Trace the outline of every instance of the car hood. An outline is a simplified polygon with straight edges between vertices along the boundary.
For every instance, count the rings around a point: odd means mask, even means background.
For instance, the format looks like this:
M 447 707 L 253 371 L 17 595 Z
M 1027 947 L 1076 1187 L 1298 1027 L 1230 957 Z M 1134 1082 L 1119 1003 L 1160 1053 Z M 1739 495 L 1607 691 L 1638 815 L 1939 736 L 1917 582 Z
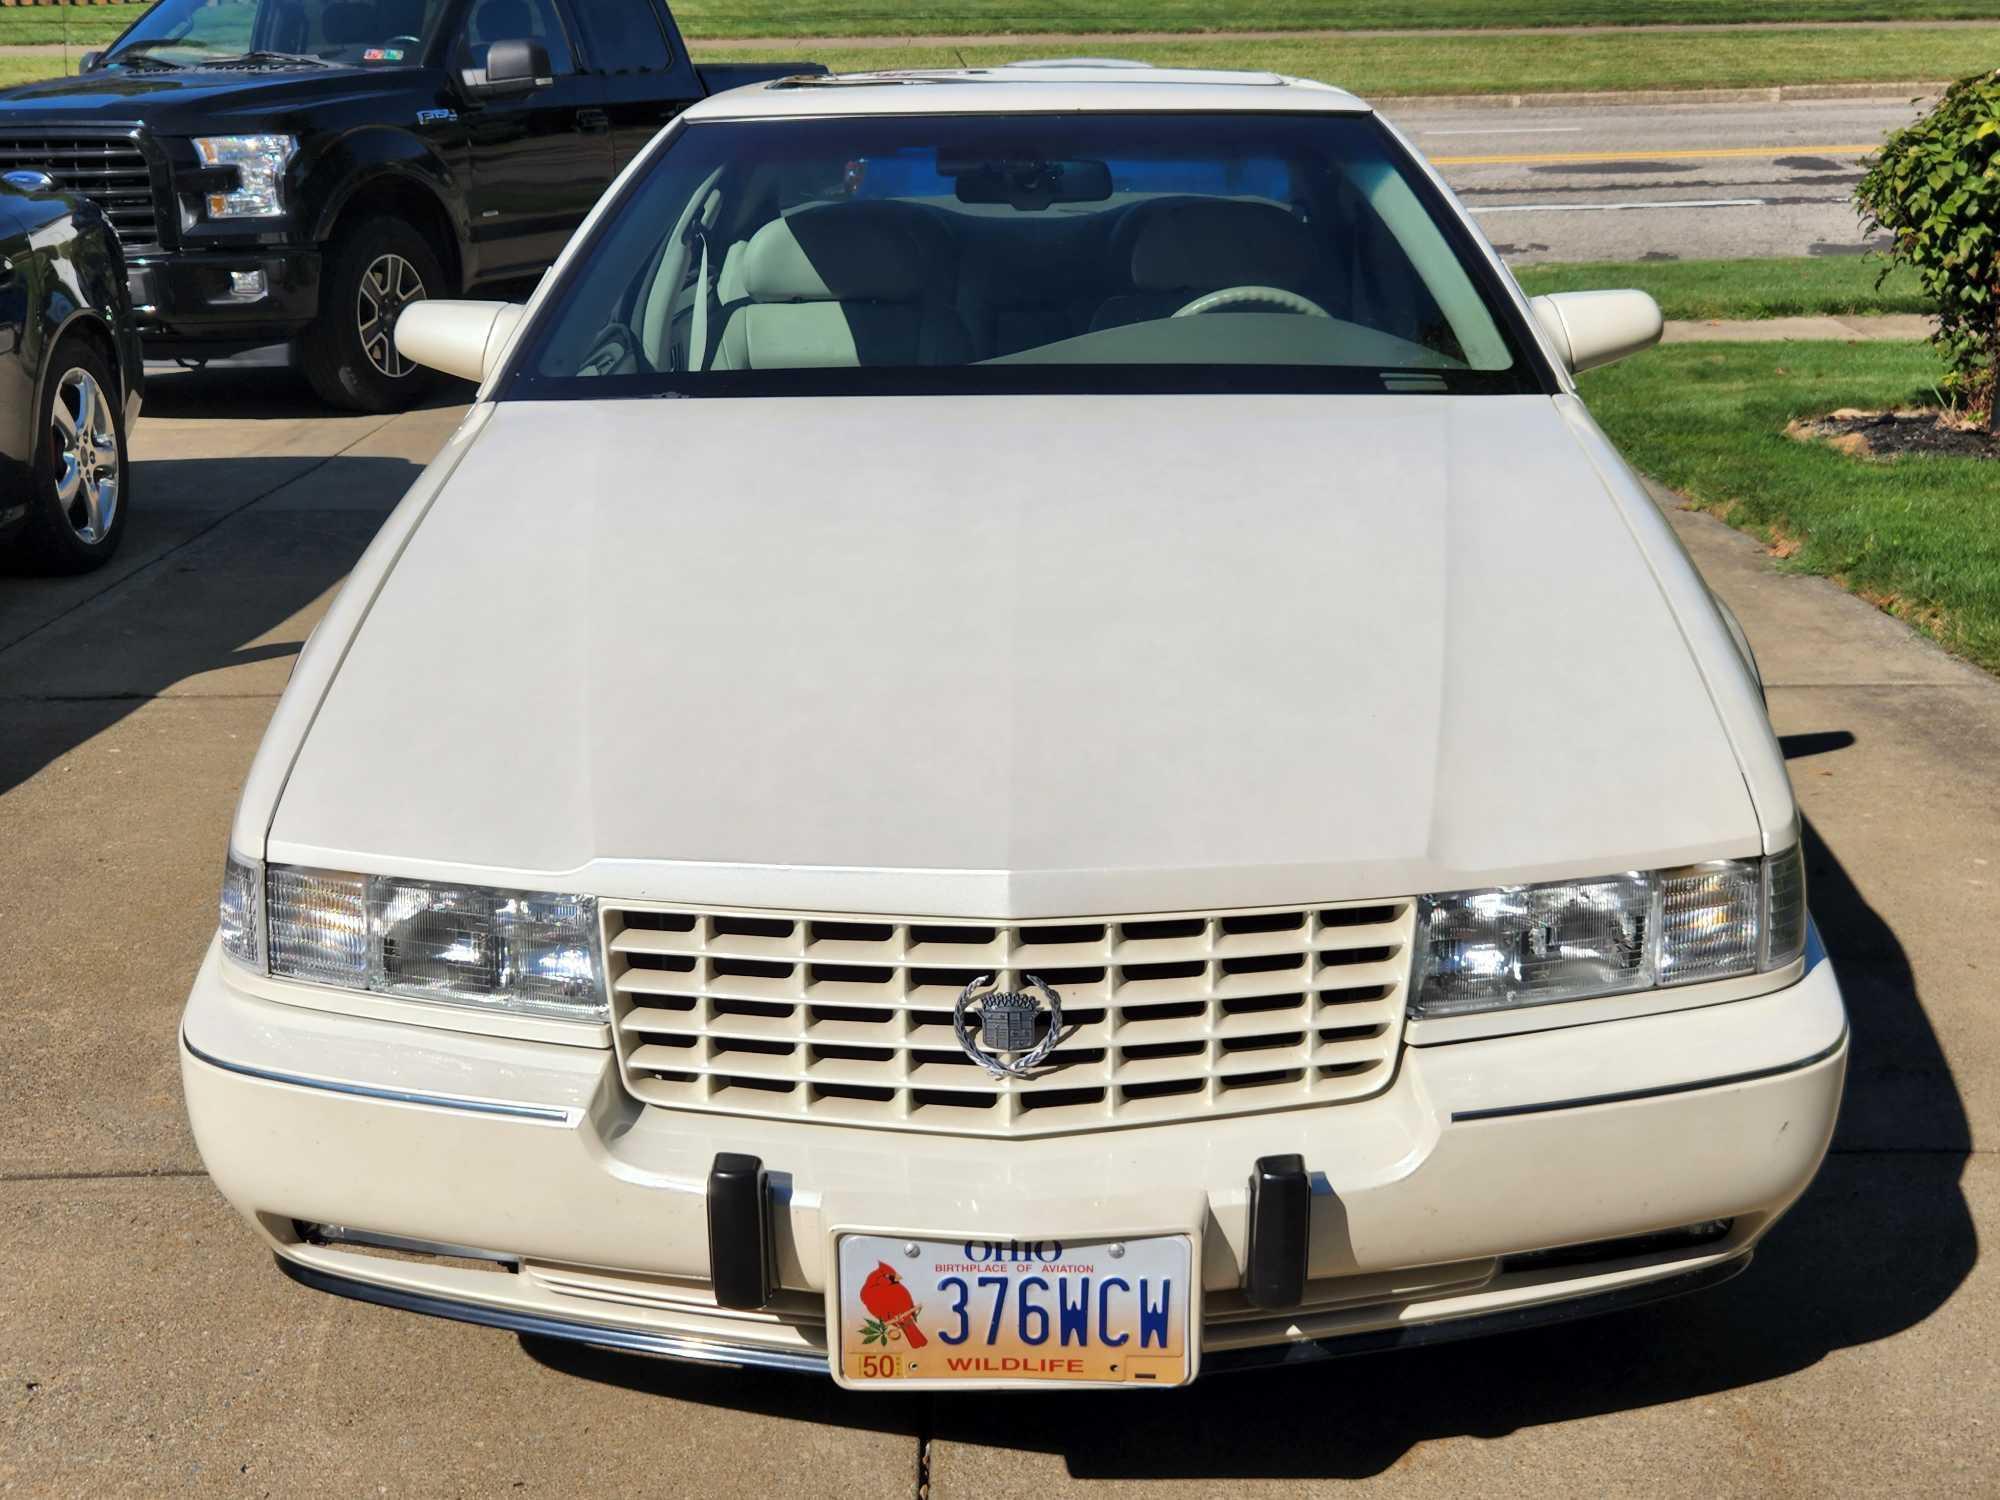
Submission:
M 362 623 L 295 762 L 271 826 L 272 860 L 653 898 L 822 910 L 1026 917 L 1358 899 L 1756 853 L 1758 825 L 1730 743 L 1644 554 L 1554 404 L 1544 397 L 1152 397 L 688 400 L 501 404 L 434 502 Z
M 419 84 L 422 75 L 412 69 L 369 71 L 358 68 L 262 69 L 211 70 L 193 67 L 180 71 L 131 71 L 113 67 L 85 75 L 56 78 L 0 89 L 0 127 L 64 121 L 98 126 L 143 121 L 163 132 L 214 130 L 235 121 L 289 123 L 289 110 L 319 107 L 348 98 L 375 97 Z

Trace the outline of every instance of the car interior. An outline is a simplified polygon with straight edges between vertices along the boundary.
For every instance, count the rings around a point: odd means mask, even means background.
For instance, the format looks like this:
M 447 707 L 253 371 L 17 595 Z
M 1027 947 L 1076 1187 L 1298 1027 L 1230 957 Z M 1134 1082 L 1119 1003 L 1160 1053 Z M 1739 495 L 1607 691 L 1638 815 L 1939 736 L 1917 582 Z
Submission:
M 553 322 L 538 373 L 558 377 L 1041 363 L 1083 365 L 1317 365 L 1428 372 L 1508 370 L 1514 356 L 1464 262 L 1405 178 L 1383 159 L 1340 162 L 1243 153 L 1057 162 L 936 149 L 849 158 L 735 157 L 640 194 L 597 251 L 591 281 Z
M 694 237 L 712 263 L 704 276 L 698 254 L 681 267 L 664 255 L 637 323 L 645 331 L 625 368 L 743 370 L 771 368 L 922 366 L 962 364 L 1005 358 L 1130 325 L 1170 319 L 1208 298 L 1237 294 L 1216 311 L 1319 317 L 1392 334 L 1447 364 L 1467 362 L 1450 325 L 1408 262 L 1380 254 L 1323 255 L 1299 214 L 1273 203 L 1192 196 L 1143 196 L 1096 212 L 1039 217 L 984 214 L 907 201 L 880 200 L 808 204 L 766 220 L 718 253 L 711 233 Z M 694 317 L 697 284 L 710 289 L 706 318 Z

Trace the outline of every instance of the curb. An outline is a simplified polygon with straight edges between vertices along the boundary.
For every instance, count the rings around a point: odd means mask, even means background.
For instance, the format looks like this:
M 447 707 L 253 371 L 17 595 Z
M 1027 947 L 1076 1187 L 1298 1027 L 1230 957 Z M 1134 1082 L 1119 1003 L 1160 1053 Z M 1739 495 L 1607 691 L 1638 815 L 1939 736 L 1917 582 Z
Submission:
M 1880 83 L 1812 83 L 1760 87 L 1668 89 L 1617 91 L 1580 91 L 1516 94 L 1397 95 L 1369 94 L 1366 99 L 1385 108 L 1477 109 L 1511 109 L 1800 102 L 1834 100 L 1914 100 L 1939 96 L 1950 85 L 1942 80 Z

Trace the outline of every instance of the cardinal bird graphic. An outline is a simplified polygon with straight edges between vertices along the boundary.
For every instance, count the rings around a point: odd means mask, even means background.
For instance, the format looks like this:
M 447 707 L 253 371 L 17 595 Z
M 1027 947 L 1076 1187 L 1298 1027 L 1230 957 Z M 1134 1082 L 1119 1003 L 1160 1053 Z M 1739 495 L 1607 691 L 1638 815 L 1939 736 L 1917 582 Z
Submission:
M 894 1268 L 884 1262 L 878 1262 L 877 1266 L 866 1278 L 859 1292 L 860 1301 L 878 1323 L 864 1330 L 864 1338 L 871 1342 L 886 1342 L 889 1336 L 896 1335 L 906 1338 L 912 1350 L 925 1347 L 927 1340 L 914 1321 L 920 1309 L 913 1305 L 911 1294 Z M 881 1330 L 879 1339 L 873 1335 L 877 1324 Z

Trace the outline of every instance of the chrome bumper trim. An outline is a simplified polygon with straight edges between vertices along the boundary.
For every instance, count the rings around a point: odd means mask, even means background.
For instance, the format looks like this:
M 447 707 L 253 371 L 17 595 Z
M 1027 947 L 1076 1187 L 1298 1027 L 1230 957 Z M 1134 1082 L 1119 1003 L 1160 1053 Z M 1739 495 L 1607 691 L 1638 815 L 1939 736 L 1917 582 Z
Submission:
M 830 1369 L 826 1356 L 573 1321 L 376 1285 L 300 1264 L 280 1255 L 276 1257 L 281 1272 L 307 1288 L 399 1310 L 505 1330 L 513 1333 L 704 1364 L 770 1369 L 827 1375 Z
M 1201 1372 L 1228 1373 L 1410 1348 L 1531 1329 L 1631 1309 L 1721 1285 L 1747 1269 L 1754 1253 L 1747 1248 L 1730 1259 L 1655 1281 L 1584 1296 L 1403 1327 L 1203 1354 Z
M 484 1100 L 383 1088 L 292 1074 L 224 1060 L 209 1054 L 193 1044 L 183 1031 L 181 1040 L 188 1053 L 197 1060 L 222 1070 L 263 1081 L 366 1099 L 571 1126 L 579 1121 L 581 1112 L 567 1108 Z
M 1222 1374 L 1435 1344 L 1544 1326 L 1634 1308 L 1720 1285 L 1749 1267 L 1753 1252 L 1747 1249 L 1729 1259 L 1675 1276 L 1606 1292 L 1453 1319 L 1315 1340 L 1298 1340 L 1202 1355 L 1201 1373 Z M 277 1265 L 288 1277 L 308 1288 L 386 1307 L 560 1341 L 703 1364 L 829 1375 L 827 1356 L 570 1321 L 376 1285 L 293 1262 L 280 1254 Z
M 1814 1066 L 1838 1054 L 1848 1043 L 1849 1029 L 1845 1025 L 1834 1042 L 1820 1051 L 1800 1060 L 1730 1075 L 1627 1091 L 1538 1103 L 1511 1105 L 1455 1112 L 1451 1116 L 1452 1123 L 1462 1123 L 1629 1102 L 1730 1086 L 1781 1076 Z

